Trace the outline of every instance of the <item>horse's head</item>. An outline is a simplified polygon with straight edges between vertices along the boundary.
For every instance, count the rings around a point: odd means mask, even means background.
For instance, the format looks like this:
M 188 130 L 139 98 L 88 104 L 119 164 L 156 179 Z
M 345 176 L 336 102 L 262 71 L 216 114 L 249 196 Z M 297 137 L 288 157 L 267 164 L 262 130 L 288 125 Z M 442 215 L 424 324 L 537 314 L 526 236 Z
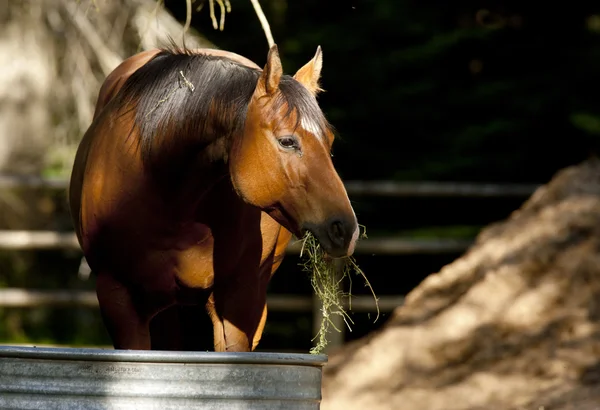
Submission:
M 322 65 L 322 54 L 319 46 L 315 56 L 292 77 L 283 75 L 277 47 L 273 46 L 269 51 L 266 65 L 260 76 L 249 106 L 243 133 L 233 144 L 229 159 L 229 165 L 233 183 L 240 196 L 247 202 L 262 209 L 287 229 L 300 238 L 306 230 L 312 232 L 329 256 L 338 257 L 347 256 L 353 253 L 359 230 L 356 218 L 343 184 L 332 163 L 330 152 L 334 137 L 315 98 L 319 88 L 318 82 Z

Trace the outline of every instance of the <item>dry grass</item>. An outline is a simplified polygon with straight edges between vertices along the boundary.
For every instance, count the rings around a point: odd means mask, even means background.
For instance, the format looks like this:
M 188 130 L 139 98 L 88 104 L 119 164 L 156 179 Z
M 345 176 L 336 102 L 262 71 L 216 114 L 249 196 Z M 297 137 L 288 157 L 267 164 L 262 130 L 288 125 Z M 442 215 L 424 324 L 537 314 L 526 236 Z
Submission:
M 375 293 L 365 274 L 360 268 L 353 257 L 348 257 L 340 259 L 333 259 L 325 253 L 314 236 L 309 231 L 302 240 L 303 242 L 300 257 L 307 259 L 302 265 L 304 270 L 310 274 L 311 284 L 316 295 L 321 301 L 322 320 L 320 328 L 313 341 L 318 340 L 309 353 L 316 354 L 321 353 L 327 345 L 327 334 L 332 330 L 341 331 L 331 318 L 336 315 L 341 316 L 347 327 L 351 330 L 352 319 L 345 310 L 343 300 L 347 297 L 350 311 L 351 309 L 352 273 L 361 276 L 372 293 L 377 306 L 377 320 L 379 316 L 379 309 Z M 343 292 L 341 285 L 344 279 L 348 279 L 350 284 L 348 293 Z M 360 238 L 366 238 L 366 232 Z

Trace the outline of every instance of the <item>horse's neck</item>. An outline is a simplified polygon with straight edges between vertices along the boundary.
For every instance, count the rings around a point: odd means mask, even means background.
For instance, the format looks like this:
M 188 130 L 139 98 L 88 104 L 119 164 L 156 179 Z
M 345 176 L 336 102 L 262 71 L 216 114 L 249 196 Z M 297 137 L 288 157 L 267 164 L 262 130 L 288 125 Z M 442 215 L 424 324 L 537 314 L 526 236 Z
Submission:
M 238 248 L 236 253 L 248 248 L 248 243 L 260 243 L 261 234 L 261 210 L 246 203 L 239 197 L 233 186 L 226 161 L 208 163 L 204 162 L 194 164 L 185 168 L 185 174 L 178 184 L 175 189 L 166 186 L 161 193 L 169 204 L 166 208 L 171 215 L 168 219 L 174 223 L 169 229 L 181 227 L 203 225 L 209 229 L 215 243 L 235 243 Z M 163 183 L 169 184 L 169 180 L 163 180 Z
M 209 200 L 226 195 L 233 191 L 226 158 L 227 152 L 225 148 L 226 140 L 216 139 L 201 150 L 190 148 L 163 151 L 165 156 L 161 158 L 160 163 L 156 163 L 152 169 L 153 178 L 158 186 L 161 194 L 170 205 L 174 212 L 179 213 L 183 219 L 187 219 L 197 212 L 201 204 Z M 235 198 L 228 198 L 227 201 L 231 202 Z
M 209 227 L 215 240 L 224 239 L 228 242 L 233 241 L 241 247 L 247 237 L 256 235 L 261 236 L 260 229 L 261 210 L 246 203 L 239 197 L 234 188 L 229 173 L 218 179 L 211 181 L 211 185 L 199 195 L 194 196 L 194 215 L 193 220 Z
M 226 168 L 223 164 L 216 164 L 212 168 L 205 165 L 201 166 L 194 164 L 188 164 L 187 166 L 183 165 L 182 169 L 177 169 L 159 176 L 157 181 L 160 186 L 161 193 L 169 203 L 171 203 L 175 211 L 179 213 L 185 218 L 191 217 L 200 203 L 205 200 L 207 196 L 214 195 L 215 188 L 230 178 Z

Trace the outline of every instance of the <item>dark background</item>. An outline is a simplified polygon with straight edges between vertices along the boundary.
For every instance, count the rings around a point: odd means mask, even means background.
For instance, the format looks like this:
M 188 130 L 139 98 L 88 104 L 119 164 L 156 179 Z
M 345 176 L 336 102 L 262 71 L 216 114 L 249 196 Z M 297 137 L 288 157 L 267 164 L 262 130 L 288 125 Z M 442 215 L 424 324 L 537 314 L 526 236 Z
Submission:
M 551 6 L 548 2 L 506 1 L 429 1 L 383 0 L 373 1 L 263 1 L 286 73 L 292 74 L 312 57 L 318 44 L 325 54 L 321 83 L 326 92 L 319 96 L 319 103 L 341 138 L 334 145 L 334 163 L 345 180 L 454 181 L 515 183 L 546 183 L 556 171 L 594 155 L 598 147 L 600 126 L 597 72 L 600 67 L 600 9 L 585 1 Z M 360 221 L 372 236 L 389 235 L 430 238 L 451 237 L 472 238 L 482 226 L 506 217 L 526 199 L 391 198 L 353 197 L 353 203 Z M 390 256 L 362 255 L 356 257 L 379 295 L 407 293 L 429 274 L 455 259 L 459 254 Z M 268 47 L 262 30 L 249 2 L 232 2 L 233 12 L 227 15 L 224 32 L 213 30 L 206 9 L 194 16 L 194 26 L 219 47 L 242 54 L 263 65 Z M 310 293 L 309 282 L 297 266 L 297 258 L 289 257 L 271 285 L 272 291 Z M 298 333 L 296 340 L 306 340 L 306 334 L 293 327 L 277 332 L 275 314 L 270 315 L 272 327 L 268 327 L 261 348 L 280 347 L 287 342 L 274 334 Z M 357 323 L 346 339 L 354 339 L 377 327 L 365 314 L 352 314 Z M 181 2 L 170 0 L 165 3 L 180 20 L 186 13 Z M 368 292 L 355 285 L 354 294 Z
M 305 0 L 301 1 L 261 0 L 287 73 L 291 74 L 312 58 L 319 44 L 323 48 L 324 60 L 321 83 L 326 91 L 319 96 L 320 105 L 340 137 L 334 145 L 334 164 L 344 180 L 448 181 L 512 183 L 546 183 L 558 169 L 580 162 L 596 153 L 600 139 L 600 103 L 597 77 L 600 72 L 600 4 L 574 1 L 553 5 L 547 2 L 511 1 Z M 372 238 L 383 235 L 430 239 L 446 237 L 472 239 L 484 225 L 505 218 L 527 198 L 391 198 L 351 197 L 358 217 Z M 207 6 L 193 15 L 192 26 L 219 47 L 245 56 L 263 66 L 269 47 L 250 1 L 232 0 L 232 12 L 226 16 L 224 32 L 213 30 Z M 357 260 L 379 295 L 407 293 L 426 276 L 461 255 L 453 253 L 437 255 L 357 255 Z M 96 312 L 79 309 L 55 309 L 31 316 L 20 325 L 24 330 L 22 340 L 109 344 Z M 271 312 L 261 346 L 261 350 L 307 350 L 312 336 L 311 312 L 294 314 Z M 310 284 L 296 257 L 289 255 L 271 283 L 270 293 L 311 294 Z M 79 255 L 36 252 L 30 256 L 37 267 L 43 266 L 48 275 L 77 270 Z M 386 318 L 373 325 L 372 315 L 353 313 L 356 324 L 346 340 L 355 339 L 380 326 Z M 165 4 L 181 22 L 185 20 L 185 1 L 167 0 Z M 92 288 L 71 275 L 60 284 L 70 288 Z M 7 325 L 0 327 L 0 339 L 16 339 Z M 42 318 L 58 324 L 48 329 L 39 329 Z M 354 294 L 369 294 L 355 279 Z M 16 272 L 9 285 L 16 287 L 19 281 Z

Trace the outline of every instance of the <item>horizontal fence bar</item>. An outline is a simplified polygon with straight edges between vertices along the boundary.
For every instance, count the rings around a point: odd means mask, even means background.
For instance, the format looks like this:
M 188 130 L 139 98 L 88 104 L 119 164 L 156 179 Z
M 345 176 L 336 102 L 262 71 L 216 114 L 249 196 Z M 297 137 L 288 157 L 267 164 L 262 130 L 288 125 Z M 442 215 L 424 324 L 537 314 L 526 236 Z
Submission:
M 360 240 L 356 246 L 356 253 L 363 254 L 383 255 L 412 254 L 431 254 L 454 253 L 461 253 L 468 249 L 472 244 L 473 240 L 442 239 L 420 240 L 405 238 L 372 238 Z
M 425 240 L 417 240 L 405 238 L 387 238 L 372 238 L 360 240 L 357 244 L 356 253 L 367 254 L 389 255 L 398 254 L 424 254 L 459 253 L 465 251 L 473 242 L 466 240 L 445 239 Z M 5 230 L 0 232 L 0 249 L 11 250 L 23 250 L 48 249 L 81 250 L 74 232 L 39 231 L 19 231 Z M 288 247 L 287 252 L 291 254 L 299 254 L 302 248 L 302 241 L 292 241 Z
M 74 306 L 97 307 L 98 303 L 97 297 L 95 292 L 91 291 L 63 290 L 34 290 L 14 288 L 8 288 L 4 289 L 0 289 L 0 307 L 24 308 L 54 306 Z
M 69 179 L 61 177 L 45 177 L 29 175 L 0 175 L 0 189 L 31 188 L 36 189 L 36 188 L 59 189 L 66 189 L 69 184 Z
M 95 291 L 69 290 L 36 290 L 15 288 L 0 289 L 0 308 L 18 308 L 80 306 L 89 307 L 98 307 L 98 302 Z M 267 301 L 270 310 L 284 312 L 310 312 L 313 308 L 313 300 L 312 296 L 284 295 L 269 295 Z M 373 296 L 353 296 L 350 301 L 344 299 L 343 304 L 345 308 L 355 312 L 373 312 L 377 309 Z M 405 301 L 403 296 L 383 296 L 378 298 L 378 305 L 381 312 L 391 312 Z
M 446 182 L 431 182 L 427 181 L 419 182 L 377 181 L 348 181 L 344 183 L 350 196 L 411 197 L 528 197 L 540 186 L 535 184 L 502 184 L 480 183 Z M 67 178 L 55 178 L 21 175 L 0 175 L 0 189 L 23 188 L 67 189 L 69 182 Z
M 2 230 L 0 233 L 0 249 L 11 250 L 57 249 L 66 249 L 81 250 L 75 234 L 71 232 L 43 231 Z
M 345 184 L 347 192 L 351 196 L 409 197 L 482 197 L 486 198 L 501 197 L 528 197 L 541 185 L 527 184 L 501 184 L 479 183 L 443 182 L 407 182 L 385 181 L 347 181 Z

